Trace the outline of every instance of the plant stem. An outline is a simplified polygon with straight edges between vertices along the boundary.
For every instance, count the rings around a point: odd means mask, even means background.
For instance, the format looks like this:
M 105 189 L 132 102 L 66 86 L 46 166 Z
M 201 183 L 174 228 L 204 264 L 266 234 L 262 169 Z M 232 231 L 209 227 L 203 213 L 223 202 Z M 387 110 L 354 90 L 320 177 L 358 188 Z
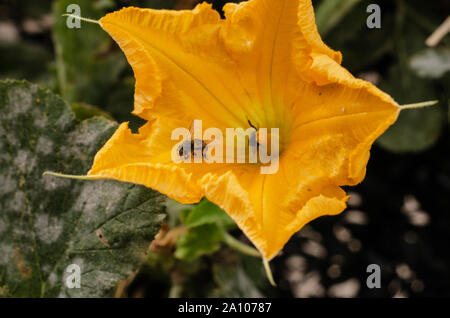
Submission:
M 429 101 L 418 103 L 402 105 L 400 106 L 401 108 L 401 110 L 410 109 L 417 109 L 426 107 L 435 105 L 436 104 L 440 101 L 437 100 L 433 100 L 435 101 Z
M 49 175 L 57 177 L 70 179 L 83 180 L 96 180 L 107 179 L 104 177 L 100 176 L 96 176 L 78 175 L 73 175 L 58 173 L 50 171 L 45 171 L 42 176 Z
M 437 45 L 450 31 L 450 16 L 449 16 L 429 37 L 426 41 L 426 43 L 429 47 L 433 47 Z
M 225 232 L 224 235 L 224 240 L 226 244 L 237 251 L 238 251 L 246 255 L 252 256 L 255 257 L 261 257 L 261 255 L 259 251 L 239 241 L 229 234 Z
M 266 259 L 268 258 L 263 257 L 263 263 L 266 274 L 269 281 L 272 286 L 276 287 L 276 284 L 273 277 L 272 272 L 269 263 L 270 262 Z

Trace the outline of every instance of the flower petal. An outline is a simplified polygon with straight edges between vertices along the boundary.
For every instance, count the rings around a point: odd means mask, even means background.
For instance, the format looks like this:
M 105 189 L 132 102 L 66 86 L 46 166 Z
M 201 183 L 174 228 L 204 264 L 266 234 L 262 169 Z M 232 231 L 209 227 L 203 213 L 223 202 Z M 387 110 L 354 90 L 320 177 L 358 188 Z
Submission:
M 246 95 L 241 86 L 235 81 L 233 71 L 234 63 L 228 56 L 219 38 L 220 28 L 223 22 L 217 12 L 211 8 L 211 4 L 203 3 L 191 11 L 178 11 L 143 9 L 132 7 L 108 14 L 100 20 L 101 25 L 116 41 L 125 53 L 135 73 L 136 81 L 135 104 L 134 113 L 146 119 L 150 119 L 156 116 L 172 117 L 185 120 L 187 123 L 200 117 L 208 127 L 224 127 L 248 125 L 241 105 L 245 104 Z
M 316 84 L 303 84 L 299 86 L 297 99 L 293 112 L 294 121 L 290 147 L 295 148 L 301 159 L 311 163 L 329 175 L 338 185 L 353 185 L 361 182 L 365 174 L 365 167 L 369 158 L 370 147 L 377 138 L 397 119 L 400 109 L 395 101 L 389 96 L 381 91 L 369 82 L 354 78 L 351 74 L 329 57 L 322 54 L 311 54 L 313 61 L 311 72 L 315 78 Z
M 230 54 L 237 63 L 237 70 L 241 84 L 245 87 L 253 105 L 258 105 L 260 112 L 251 114 L 255 125 L 259 127 L 280 127 L 287 119 L 288 113 L 285 109 L 292 104 L 299 81 L 306 79 L 310 81 L 309 77 L 303 76 L 305 70 L 311 63 L 310 52 L 316 52 L 328 55 L 340 63 L 341 57 L 340 53 L 332 50 L 323 43 L 317 31 L 314 19 L 314 13 L 310 0 L 250 0 L 239 4 L 227 3 L 224 8 L 227 23 L 223 28 L 223 37 Z
M 252 242 L 263 254 L 268 259 L 275 257 L 292 235 L 312 220 L 323 215 L 336 214 L 342 212 L 346 207 L 345 202 L 347 198 L 344 191 L 334 184 L 319 170 L 301 163 L 296 159 L 293 153 L 285 153 L 281 159 L 278 173 L 271 175 L 265 175 L 259 174 L 259 168 L 255 166 L 254 170 L 235 169 L 222 173 L 212 172 L 205 175 L 200 182 L 206 197 L 227 211 Z

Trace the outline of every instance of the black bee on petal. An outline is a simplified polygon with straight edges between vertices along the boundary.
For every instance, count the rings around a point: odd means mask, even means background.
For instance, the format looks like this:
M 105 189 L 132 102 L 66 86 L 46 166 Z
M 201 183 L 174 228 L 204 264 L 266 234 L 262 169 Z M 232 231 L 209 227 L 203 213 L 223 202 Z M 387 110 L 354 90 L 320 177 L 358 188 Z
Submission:
M 186 160 L 190 158 L 190 156 L 196 158 L 203 157 L 205 160 L 206 158 L 207 143 L 204 141 L 200 139 L 195 139 L 193 140 L 188 140 L 182 141 L 184 142 L 179 145 L 178 152 L 179 156 Z

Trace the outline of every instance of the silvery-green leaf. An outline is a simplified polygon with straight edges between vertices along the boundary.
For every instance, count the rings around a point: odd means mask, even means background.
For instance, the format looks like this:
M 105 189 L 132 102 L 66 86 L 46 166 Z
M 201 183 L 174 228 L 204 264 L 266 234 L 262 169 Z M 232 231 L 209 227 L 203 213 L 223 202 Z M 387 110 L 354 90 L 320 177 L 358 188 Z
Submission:
M 4 296 L 27 297 L 90 297 L 111 296 L 118 281 L 124 279 L 137 269 L 147 250 L 149 243 L 157 232 L 165 216 L 163 197 L 152 190 L 140 186 L 112 181 L 84 181 L 64 179 L 42 174 L 46 170 L 75 174 L 86 174 L 96 152 L 118 127 L 116 123 L 101 117 L 94 117 L 82 122 L 76 120 L 68 105 L 57 96 L 48 91 L 26 82 L 5 81 L 0 83 L 0 216 L 0 293 Z M 76 286 L 75 271 L 72 263 L 80 268 L 80 288 L 68 288 Z

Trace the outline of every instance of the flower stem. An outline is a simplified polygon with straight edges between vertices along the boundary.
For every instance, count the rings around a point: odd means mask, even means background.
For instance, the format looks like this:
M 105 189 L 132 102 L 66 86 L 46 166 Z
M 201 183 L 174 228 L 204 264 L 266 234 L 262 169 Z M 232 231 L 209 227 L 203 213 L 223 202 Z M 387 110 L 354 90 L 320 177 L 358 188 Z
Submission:
M 257 250 L 245 244 L 244 244 L 226 232 L 224 234 L 224 239 L 225 243 L 229 245 L 232 248 L 244 254 L 255 257 L 261 257 L 263 261 L 264 268 L 268 279 L 270 283 L 272 286 L 276 286 L 270 267 L 268 260 Z
M 101 23 L 97 20 L 95 20 L 87 18 L 82 17 L 77 15 L 71 14 L 64 14 L 61 16 L 66 16 L 74 18 L 87 22 L 96 24 L 100 24 Z
M 78 175 L 73 175 L 58 173 L 50 171 L 46 171 L 41 175 L 46 176 L 44 175 L 49 175 L 61 178 L 71 179 L 84 180 L 98 180 L 105 179 L 104 177 L 100 176 L 96 176 Z
M 410 109 L 417 109 L 426 107 L 435 105 L 436 104 L 440 101 L 436 100 L 432 100 L 434 101 L 430 101 L 424 102 L 411 104 L 401 105 L 401 110 Z
M 269 263 L 270 262 L 266 259 L 268 258 L 263 257 L 263 263 L 266 274 L 269 281 L 272 286 L 276 287 L 276 284 L 273 277 L 272 272 Z
M 225 243 L 235 250 L 247 255 L 255 257 L 261 257 L 261 255 L 259 251 L 239 241 L 229 234 L 225 232 L 224 235 L 224 239 Z

